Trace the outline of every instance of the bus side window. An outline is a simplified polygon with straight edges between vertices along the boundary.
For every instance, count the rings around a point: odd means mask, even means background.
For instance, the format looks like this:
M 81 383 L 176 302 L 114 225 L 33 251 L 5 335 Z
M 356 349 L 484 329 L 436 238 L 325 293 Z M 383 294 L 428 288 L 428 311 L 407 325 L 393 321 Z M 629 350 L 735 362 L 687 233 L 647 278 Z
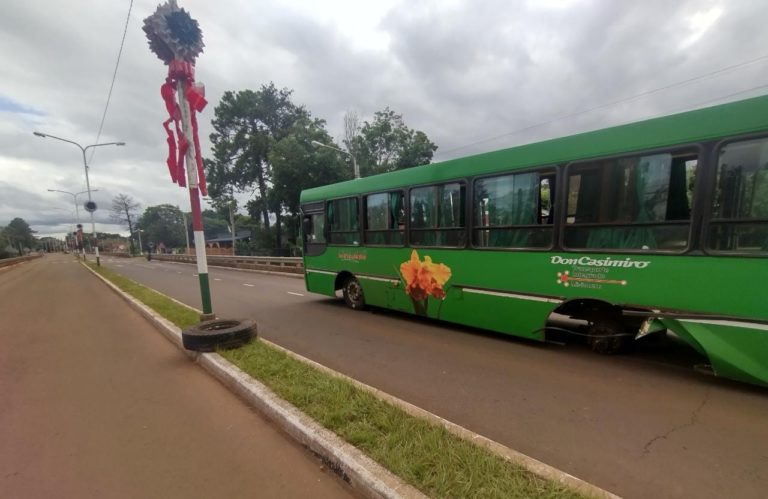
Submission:
M 410 243 L 415 246 L 438 247 L 465 247 L 465 231 L 464 210 L 466 199 L 465 185 L 456 182 L 446 184 L 413 188 L 410 192 L 410 229 L 409 233 Z
M 554 216 L 554 208 L 553 201 L 555 198 L 555 175 L 548 175 L 540 177 L 539 202 L 539 224 L 548 225 L 553 224 Z
M 327 205 L 327 211 L 329 231 L 329 241 L 331 244 L 352 245 L 360 245 L 358 197 L 351 197 L 330 201 Z
M 404 195 L 402 191 L 392 191 L 370 194 L 364 197 L 364 240 L 366 244 L 384 246 L 402 246 L 404 239 L 404 225 L 405 221 L 404 200 Z
M 710 250 L 768 254 L 768 138 L 757 139 L 728 143 L 719 150 L 715 197 L 712 209 L 712 217 L 708 231 L 707 246 Z
M 324 233 L 325 219 L 325 215 L 322 213 L 315 213 L 313 214 L 305 215 L 303 226 L 304 236 L 307 243 L 314 244 L 323 244 L 326 242 Z
M 554 174 L 542 174 L 536 171 L 524 172 L 477 179 L 474 184 L 473 229 L 473 245 L 477 247 L 498 248 L 548 248 L 552 241 L 552 230 L 551 226 L 553 217 L 551 198 L 554 184 Z
M 684 251 L 688 246 L 693 181 L 697 164 L 696 151 L 683 150 L 679 151 L 596 160 L 570 166 L 568 172 L 567 213 L 564 242 L 567 247 L 577 249 L 649 250 Z

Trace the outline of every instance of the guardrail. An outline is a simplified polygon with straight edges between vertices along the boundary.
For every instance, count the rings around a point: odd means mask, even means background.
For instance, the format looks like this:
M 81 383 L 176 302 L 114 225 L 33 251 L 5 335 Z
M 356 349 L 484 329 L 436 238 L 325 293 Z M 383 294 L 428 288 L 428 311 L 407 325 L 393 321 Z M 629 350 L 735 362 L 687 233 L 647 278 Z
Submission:
M 42 254 L 31 255 L 27 256 L 10 258 L 0 259 L 0 267 L 5 267 L 17 264 L 26 261 L 42 257 Z
M 270 257 L 248 256 L 227 256 L 207 255 L 207 265 L 256 270 L 297 274 L 303 273 L 303 262 L 301 257 Z M 196 263 L 196 257 L 192 255 L 156 254 L 152 254 L 152 259 L 163 261 L 173 261 L 181 263 L 188 263 L 192 264 Z

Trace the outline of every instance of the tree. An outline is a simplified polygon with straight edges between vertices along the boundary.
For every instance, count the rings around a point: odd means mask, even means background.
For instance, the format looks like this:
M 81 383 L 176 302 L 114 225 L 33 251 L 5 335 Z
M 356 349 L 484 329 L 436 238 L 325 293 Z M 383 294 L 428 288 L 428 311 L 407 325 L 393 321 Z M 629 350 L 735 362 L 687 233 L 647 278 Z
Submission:
M 12 220 L 7 227 L 4 228 L 2 232 L 5 240 L 18 252 L 19 256 L 23 255 L 23 248 L 34 248 L 36 241 L 34 235 L 35 231 L 32 231 L 28 224 L 22 219 L 17 217 Z
M 269 228 L 270 199 L 268 194 L 271 177 L 270 151 L 274 145 L 288 134 L 296 121 L 310 116 L 303 106 L 297 106 L 290 101 L 292 90 L 275 88 L 274 82 L 261 87 L 258 91 L 246 90 L 236 92 L 226 91 L 215 111 L 215 117 L 212 121 L 214 132 L 209 136 L 212 143 L 213 158 L 205 162 L 210 195 L 214 200 L 233 195 L 232 189 L 242 192 L 252 190 L 256 195 L 257 206 L 265 227 Z
M 287 212 L 290 226 L 296 228 L 298 224 L 299 202 L 301 190 L 328 184 L 352 178 L 352 168 L 346 165 L 342 155 L 328 148 L 312 146 L 312 141 L 328 144 L 333 142 L 325 129 L 325 120 L 307 117 L 296 121 L 289 134 L 275 144 L 270 153 L 269 159 L 273 167 L 273 184 L 270 196 L 270 207 L 277 217 L 275 238 L 279 245 L 282 240 L 282 221 L 283 211 Z M 295 238 L 295 229 L 288 232 L 288 238 Z
M 12 248 L 11 243 L 7 236 L 5 232 L 5 227 L 0 227 L 0 258 L 9 258 L 12 254 Z
M 144 238 L 147 244 L 150 242 L 158 244 L 162 242 L 166 247 L 184 247 L 185 241 L 183 215 L 179 208 L 168 204 L 164 204 L 156 206 L 147 207 L 139 220 L 139 225 L 144 232 Z
M 310 142 L 315 141 L 336 147 L 325 129 L 325 120 L 305 118 L 296 122 L 288 135 L 275 144 L 270 154 L 270 160 L 273 166 L 273 192 L 290 215 L 298 215 L 300 192 L 305 189 L 352 179 L 352 168 L 346 164 L 341 154 L 328 148 L 314 147 Z
M 359 117 L 357 111 L 351 108 L 344 116 L 344 136 L 343 143 L 347 146 L 349 154 L 347 157 L 353 161 L 351 161 L 353 169 L 355 168 L 357 155 L 357 150 L 349 149 L 357 144 L 356 140 L 359 135 L 361 127 Z M 359 176 L 360 174 L 359 170 L 355 172 Z
M 212 239 L 219 236 L 223 233 L 229 232 L 228 224 L 225 217 L 220 213 L 216 211 L 206 209 L 208 210 L 203 210 L 202 215 L 204 227 L 205 239 Z
M 124 194 L 118 194 L 112 201 L 110 216 L 114 220 L 120 225 L 127 225 L 130 233 L 129 235 L 130 253 L 134 254 L 133 234 L 134 232 L 133 221 L 136 217 L 136 212 L 140 207 L 139 203 L 135 202 L 132 197 Z
M 354 153 L 361 170 L 361 175 L 366 176 L 423 165 L 430 163 L 437 146 L 429 140 L 424 132 L 408 128 L 404 123 L 401 115 L 386 107 L 384 111 L 375 112 L 373 122 L 366 121 L 351 141 L 349 137 L 351 132 L 345 131 L 345 145 L 350 152 Z M 345 117 L 345 127 L 349 127 Z

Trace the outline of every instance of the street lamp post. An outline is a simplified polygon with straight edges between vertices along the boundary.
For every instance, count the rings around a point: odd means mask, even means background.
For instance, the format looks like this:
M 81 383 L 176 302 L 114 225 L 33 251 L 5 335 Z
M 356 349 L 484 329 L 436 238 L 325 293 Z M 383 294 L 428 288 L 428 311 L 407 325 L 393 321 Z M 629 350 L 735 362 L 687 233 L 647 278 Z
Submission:
M 79 215 L 79 207 L 77 201 L 77 196 L 79 195 L 88 193 L 88 191 L 83 191 L 75 193 L 70 192 L 56 189 L 46 189 L 50 192 L 55 192 L 67 194 L 72 196 L 76 211 L 76 224 L 80 224 Z M 85 248 L 83 245 L 82 250 L 82 257 L 85 261 Z M 92 189 L 91 192 L 98 192 L 98 189 Z
M 144 255 L 143 254 L 143 248 L 141 238 L 141 232 L 143 232 L 143 230 L 141 229 L 137 229 L 132 232 L 139 234 L 138 235 L 138 240 L 139 244 L 140 256 Z
M 359 168 L 354 155 L 348 151 L 343 150 L 320 142 L 312 139 L 311 144 L 317 147 L 325 147 L 342 153 L 347 155 L 351 157 L 353 164 L 354 178 L 359 180 L 360 176 Z
M 87 163 L 86 152 L 89 148 L 111 145 L 120 146 L 124 146 L 126 142 L 111 142 L 88 145 L 84 147 L 78 143 L 67 139 L 35 131 L 33 135 L 43 138 L 51 138 L 72 144 L 78 147 L 82 152 L 88 198 L 88 205 L 93 207 L 91 196 L 91 192 L 88 172 L 89 168 Z M 94 241 L 97 266 L 100 266 L 100 259 L 99 255 L 98 242 L 96 237 L 95 224 L 92 210 L 89 210 L 90 214 L 92 229 L 92 236 Z

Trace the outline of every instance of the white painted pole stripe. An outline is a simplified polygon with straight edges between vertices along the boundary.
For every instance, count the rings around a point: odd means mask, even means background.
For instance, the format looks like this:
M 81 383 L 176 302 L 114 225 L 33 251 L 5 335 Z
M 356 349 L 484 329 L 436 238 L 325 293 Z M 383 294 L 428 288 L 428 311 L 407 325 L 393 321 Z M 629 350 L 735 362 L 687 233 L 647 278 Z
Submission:
M 203 231 L 194 231 L 194 239 L 196 250 L 197 261 L 197 265 L 198 273 L 203 274 L 208 274 L 208 267 L 206 255 L 205 250 L 205 240 Z

